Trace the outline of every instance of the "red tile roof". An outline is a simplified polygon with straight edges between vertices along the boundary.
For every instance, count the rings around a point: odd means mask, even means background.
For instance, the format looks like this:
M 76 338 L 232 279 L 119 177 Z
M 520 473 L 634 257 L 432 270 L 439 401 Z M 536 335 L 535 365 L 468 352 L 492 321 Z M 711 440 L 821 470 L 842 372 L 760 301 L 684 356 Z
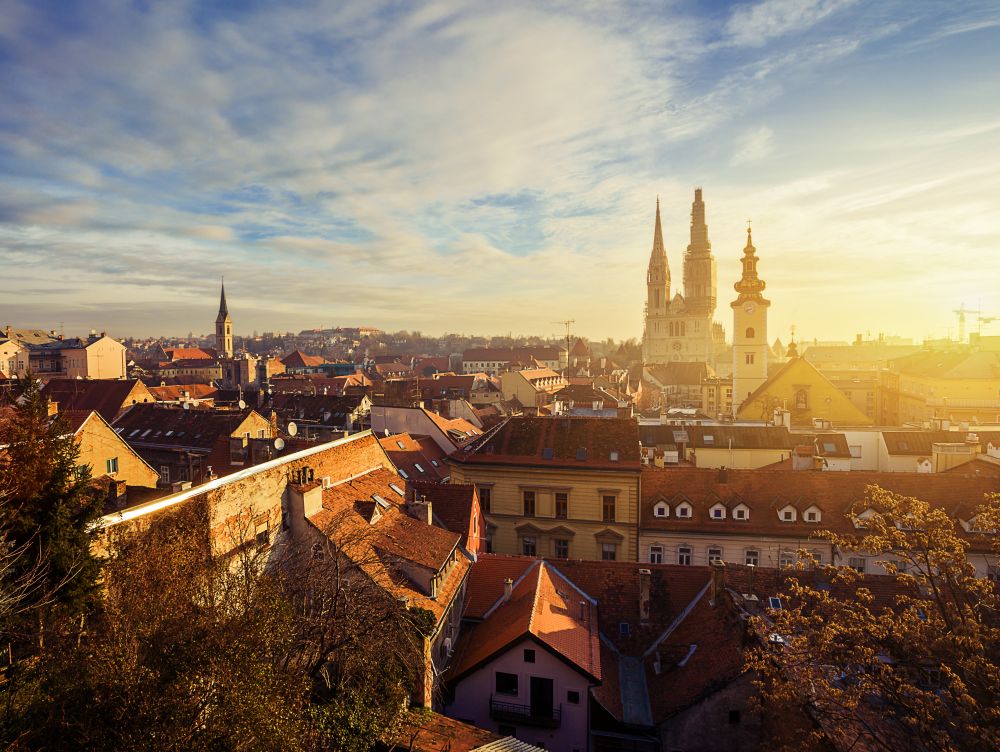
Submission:
M 462 536 L 461 543 L 466 547 L 474 508 L 477 502 L 475 485 L 469 484 L 454 484 L 412 480 L 407 487 L 409 498 L 425 499 L 431 503 L 434 516 L 446 530 L 458 533 Z
M 387 744 L 391 750 L 395 749 L 401 752 L 473 752 L 483 746 L 504 739 L 500 735 L 437 713 L 420 710 L 408 710 L 404 715 L 400 727 Z
M 177 401 L 183 398 L 188 399 L 204 400 L 213 396 L 219 391 L 216 387 L 208 384 L 199 383 L 181 384 L 147 387 L 158 401 Z
M 109 422 L 113 422 L 120 412 L 131 404 L 132 399 L 149 399 L 145 385 L 137 380 L 124 380 L 98 379 L 90 380 L 57 378 L 49 380 L 41 392 L 51 402 L 57 402 L 59 411 L 70 410 L 97 411 Z M 132 396 L 134 390 L 136 395 Z
M 600 643 L 596 617 L 596 605 L 555 569 L 544 561 L 539 561 L 537 565 L 530 568 L 514 586 L 510 600 L 497 604 L 493 611 L 487 613 L 483 622 L 462 632 L 449 672 L 450 681 L 457 680 L 524 638 L 532 638 L 585 674 L 601 681 Z M 470 581 L 467 592 L 476 585 Z
M 954 515 L 963 509 L 981 504 L 985 493 L 999 490 L 994 478 L 946 474 L 852 472 L 820 472 L 761 469 L 752 470 L 644 467 L 641 476 L 642 499 L 640 521 L 642 529 L 653 531 L 707 531 L 729 534 L 784 536 L 800 539 L 822 529 L 854 534 L 855 528 L 846 516 L 847 510 L 863 499 L 868 485 L 876 485 L 901 495 L 919 498 Z M 735 520 L 730 513 L 722 520 L 710 519 L 709 508 L 721 501 L 729 510 L 741 502 L 750 508 L 749 520 Z M 789 504 L 799 510 L 796 521 L 785 522 L 778 519 L 778 510 Z M 678 518 L 672 510 L 683 499 L 692 505 L 692 515 L 687 518 Z M 823 514 L 819 522 L 805 522 L 802 512 L 814 504 Z M 654 517 L 653 508 L 661 499 L 672 507 L 668 517 Z
M 446 455 L 435 442 L 427 437 L 415 437 L 407 433 L 402 433 L 379 439 L 381 445 L 393 464 L 408 481 L 430 479 L 440 483 L 448 476 L 450 471 L 444 460 Z
M 635 471 L 640 467 L 638 429 L 637 422 L 631 419 L 576 417 L 512 417 L 486 439 L 475 443 L 471 451 L 460 451 L 450 456 L 453 461 L 478 464 L 507 464 L 612 469 Z M 612 459 L 613 453 L 617 453 L 617 459 Z
M 169 361 L 188 361 L 209 360 L 213 361 L 217 359 L 218 355 L 216 350 L 208 348 L 168 347 L 162 349 Z
M 296 368 L 315 367 L 323 364 L 327 362 L 325 358 L 321 356 L 308 355 L 300 350 L 295 350 L 281 358 L 280 361 L 288 368 Z

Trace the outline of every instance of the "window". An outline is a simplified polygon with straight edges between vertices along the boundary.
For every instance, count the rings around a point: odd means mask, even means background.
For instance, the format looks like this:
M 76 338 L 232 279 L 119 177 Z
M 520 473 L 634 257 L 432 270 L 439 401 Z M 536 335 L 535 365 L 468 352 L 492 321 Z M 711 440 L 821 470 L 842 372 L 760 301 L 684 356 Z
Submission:
M 605 495 L 602 497 L 603 505 L 603 522 L 615 522 L 615 515 L 616 497 L 612 495 Z
M 800 389 L 795 392 L 795 399 L 794 401 L 795 409 L 800 410 L 809 410 L 808 393 L 806 389 Z
M 480 504 L 482 511 L 487 513 L 491 511 L 491 487 L 478 487 L 477 486 Z
M 536 496 L 534 491 L 523 491 L 523 515 L 527 517 L 534 517 L 535 513 L 535 498 Z
M 112 475 L 118 472 L 119 467 L 118 464 L 118 457 L 114 457 L 106 460 L 106 470 L 108 475 Z
M 524 649 L 523 654 L 524 662 L 529 663 L 535 663 L 535 649 Z
M 781 551 L 779 554 L 779 567 L 790 567 L 795 565 L 797 558 L 796 553 L 789 551 Z
M 537 550 L 537 539 L 532 536 L 526 536 L 522 538 L 522 554 L 526 556 L 536 556 Z
M 502 672 L 497 672 L 495 678 L 495 691 L 497 694 L 518 695 L 518 675 Z
M 616 561 L 616 544 L 612 543 L 602 543 L 602 560 L 607 561 Z
M 755 338 L 755 331 L 753 327 L 747 327 L 745 331 L 745 338 L 750 339 Z
M 554 553 L 555 557 L 564 559 L 569 557 L 569 539 L 554 539 Z
M 753 353 L 745 353 L 745 362 L 748 366 L 754 364 L 755 354 Z
M 630 635 L 630 624 L 627 622 L 619 622 L 619 631 L 621 635 L 626 636 Z
M 414 468 L 420 473 L 425 473 L 425 471 L 423 467 L 418 463 L 414 463 Z
M 691 507 L 686 504 L 682 504 L 677 507 L 676 514 L 677 518 L 690 518 Z
M 722 507 L 714 507 L 712 510 L 712 518 L 719 520 L 724 519 L 725 515 L 725 509 Z
M 794 513 L 790 510 L 786 510 L 782 512 L 782 519 L 785 521 L 792 521 L 794 518 Z
M 734 518 L 740 520 L 745 520 L 748 516 L 746 508 L 737 508 L 733 513 Z
M 722 549 L 718 547 L 710 547 L 707 552 L 708 560 L 710 563 L 718 561 L 721 562 L 722 560 Z
M 748 549 L 745 553 L 745 565 L 750 566 L 757 566 L 759 563 L 759 551 L 754 549 Z
M 864 573 L 866 568 L 866 561 L 864 557 L 849 557 L 848 562 L 848 566 L 852 568 L 861 573 Z
M 580 695 L 579 691 L 573 690 L 569 690 L 567 693 L 567 702 L 571 704 L 579 704 L 580 700 Z
M 818 522 L 820 518 L 818 512 L 814 510 L 806 511 L 806 520 L 809 522 Z
M 659 517 L 666 517 L 668 509 L 667 504 L 661 503 L 654 506 L 654 516 Z
M 555 493 L 555 517 L 557 518 L 564 519 L 568 517 L 568 493 Z
M 170 483 L 170 470 L 169 466 L 161 465 L 159 471 L 160 478 L 161 482 L 166 483 Z
M 268 546 L 270 542 L 269 527 L 268 521 L 266 517 L 262 520 L 258 520 L 255 526 L 255 544 L 259 547 L 264 547 Z
M 649 549 L 649 563 L 654 564 L 663 564 L 663 547 L 659 545 L 651 545 Z
M 678 547 L 677 556 L 677 561 L 679 565 L 692 565 L 692 548 L 687 546 Z
M 399 449 L 405 449 L 405 445 L 403 441 L 397 439 L 396 443 Z

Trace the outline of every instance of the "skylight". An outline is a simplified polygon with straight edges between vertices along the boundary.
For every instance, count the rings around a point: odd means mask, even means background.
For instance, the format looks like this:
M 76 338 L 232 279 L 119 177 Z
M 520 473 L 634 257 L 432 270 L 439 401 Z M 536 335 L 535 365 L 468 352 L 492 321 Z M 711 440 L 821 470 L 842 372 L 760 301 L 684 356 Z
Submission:
M 390 505 L 385 499 L 378 494 L 372 494 L 371 498 L 381 507 L 385 509 L 388 509 Z
M 403 441 L 397 439 L 396 443 L 399 449 L 405 449 L 405 445 Z
M 396 493 L 401 496 L 405 496 L 403 490 L 397 485 L 393 483 L 389 483 L 389 487 Z
M 770 608 L 776 610 L 782 609 L 782 602 L 780 598 L 772 596 L 768 598 L 768 603 Z
M 417 471 L 421 473 L 425 473 L 425 471 L 423 467 L 418 463 L 414 463 L 414 466 Z
M 398 471 L 401 477 L 405 479 L 409 479 L 409 475 L 406 472 L 406 471 L 400 468 Z
M 824 442 L 823 445 L 824 451 L 829 452 L 835 452 L 837 448 L 836 447 L 835 443 L 831 442 Z

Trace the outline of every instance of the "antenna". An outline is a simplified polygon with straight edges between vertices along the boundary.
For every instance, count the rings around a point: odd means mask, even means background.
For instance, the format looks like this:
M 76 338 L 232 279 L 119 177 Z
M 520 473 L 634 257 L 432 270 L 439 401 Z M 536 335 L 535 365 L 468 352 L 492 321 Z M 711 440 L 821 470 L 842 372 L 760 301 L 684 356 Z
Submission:
M 238 402 L 238 406 L 240 410 L 244 410 L 247 406 L 245 401 L 241 398 Z
M 191 406 L 191 403 L 189 402 L 184 402 L 183 405 L 183 409 L 185 410 L 189 410 Z
M 567 362 L 567 367 L 569 363 L 570 341 L 570 325 L 575 324 L 575 320 L 565 320 L 563 321 L 550 322 L 564 325 L 566 332 L 565 338 L 566 340 Z
M 274 448 L 278 451 L 282 451 L 285 447 L 285 442 L 282 438 L 278 437 L 273 441 Z
M 293 437 L 297 435 L 298 429 L 297 425 L 293 422 L 290 421 L 287 425 L 286 431 L 289 436 Z

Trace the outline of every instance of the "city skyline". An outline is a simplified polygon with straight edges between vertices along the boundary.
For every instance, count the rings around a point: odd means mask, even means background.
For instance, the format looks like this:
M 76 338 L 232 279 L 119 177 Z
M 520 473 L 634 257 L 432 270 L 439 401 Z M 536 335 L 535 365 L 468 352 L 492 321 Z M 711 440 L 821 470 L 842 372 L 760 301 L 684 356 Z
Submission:
M 992 4 L 766 0 L 747 4 L 506 4 L 498 9 L 443 2 L 403 8 L 373 4 L 154 6 L 10 3 L 0 23 L 6 110 L 0 117 L 0 262 L 10 274 L 0 305 L 0 325 L 106 329 L 124 336 L 209 332 L 223 274 L 237 335 L 337 325 L 476 334 L 563 335 L 557 320 L 576 319 L 575 333 L 594 339 L 639 339 L 656 196 L 660 197 L 666 252 L 677 288 L 694 186 L 704 187 L 709 235 L 718 265 L 718 320 L 731 336 L 731 313 L 748 217 L 770 300 L 770 338 L 838 339 L 882 332 L 913 338 L 956 336 L 959 305 L 1000 317 L 995 267 L 1000 237 L 1000 179 L 988 155 L 1000 153 L 1000 11 Z M 982 330 L 1000 335 L 1000 322 Z

